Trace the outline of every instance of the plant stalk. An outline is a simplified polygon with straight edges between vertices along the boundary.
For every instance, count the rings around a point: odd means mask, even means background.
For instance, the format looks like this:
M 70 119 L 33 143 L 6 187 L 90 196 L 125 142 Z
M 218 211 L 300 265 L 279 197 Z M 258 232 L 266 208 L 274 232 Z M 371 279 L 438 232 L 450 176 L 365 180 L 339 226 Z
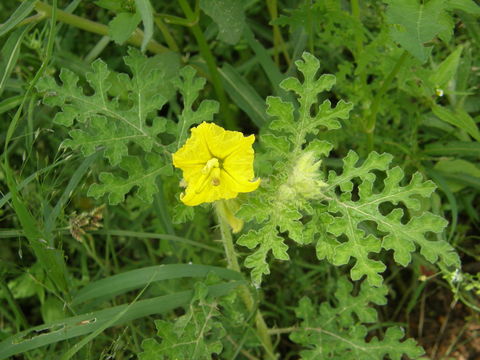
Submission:
M 361 24 L 360 12 L 359 1 L 357 0 L 351 0 L 351 6 L 352 16 L 357 20 L 358 24 Z M 356 59 L 358 63 L 358 59 L 359 55 L 363 48 L 362 34 L 360 31 L 356 31 L 355 34 L 356 55 Z
M 214 90 L 220 103 L 220 109 L 225 119 L 225 125 L 231 129 L 237 128 L 229 108 L 227 98 L 223 86 L 220 75 L 218 71 L 215 59 L 209 47 L 205 37 L 199 25 L 197 15 L 192 10 L 186 0 L 179 0 L 179 3 L 187 19 L 193 23 L 190 28 L 197 42 L 200 53 L 206 62 L 210 75 Z
M 289 67 L 291 63 L 291 60 L 286 48 L 285 42 L 283 38 L 278 25 L 272 24 L 273 32 L 274 48 L 273 46 L 274 54 L 274 61 L 278 66 L 280 62 L 279 55 L 279 47 Z M 278 16 L 277 0 L 266 0 L 267 7 L 272 22 L 276 20 Z
M 79 28 L 83 30 L 101 35 L 108 36 L 109 31 L 108 26 L 66 12 L 59 9 L 57 9 L 56 19 L 60 22 Z M 147 45 L 147 49 L 153 53 L 157 54 L 166 52 L 170 50 L 152 39 Z M 141 30 L 137 29 L 127 41 L 130 44 L 139 47 L 141 47 L 144 35 Z M 51 17 L 52 7 L 45 3 L 38 1 L 34 7 L 37 11 Z
M 247 286 L 241 285 L 239 288 L 239 294 L 248 311 L 252 312 L 256 311 L 255 318 L 257 333 L 267 354 L 267 359 L 276 359 L 269 333 L 269 330 L 259 309 L 256 308 L 254 299 L 250 291 Z M 241 273 L 241 271 L 236 252 L 234 247 L 232 235 L 229 225 L 223 212 L 226 207 L 222 204 L 217 204 L 215 207 L 220 228 L 222 240 L 228 265 L 228 268 Z

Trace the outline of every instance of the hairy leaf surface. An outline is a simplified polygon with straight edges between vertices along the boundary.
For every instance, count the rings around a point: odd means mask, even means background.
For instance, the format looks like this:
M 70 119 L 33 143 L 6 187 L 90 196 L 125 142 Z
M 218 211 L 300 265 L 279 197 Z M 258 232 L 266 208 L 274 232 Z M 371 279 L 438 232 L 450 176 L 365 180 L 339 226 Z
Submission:
M 357 296 L 352 296 L 353 285 L 345 278 L 341 278 L 338 282 L 338 286 L 335 295 L 337 301 L 333 306 L 327 302 L 322 303 L 318 310 L 309 298 L 303 298 L 296 309 L 297 316 L 301 319 L 300 329 L 290 335 L 290 339 L 304 346 L 305 350 L 301 351 L 302 360 L 316 359 L 361 360 L 385 359 L 400 360 L 404 354 L 411 359 L 416 359 L 424 353 L 423 349 L 417 345 L 413 339 L 401 341 L 404 336 L 403 329 L 396 327 L 388 327 L 382 340 L 375 336 L 367 342 L 368 330 L 364 324 L 377 322 L 377 311 L 369 304 L 385 305 L 387 289 L 385 287 L 373 288 L 369 286 L 364 282 Z

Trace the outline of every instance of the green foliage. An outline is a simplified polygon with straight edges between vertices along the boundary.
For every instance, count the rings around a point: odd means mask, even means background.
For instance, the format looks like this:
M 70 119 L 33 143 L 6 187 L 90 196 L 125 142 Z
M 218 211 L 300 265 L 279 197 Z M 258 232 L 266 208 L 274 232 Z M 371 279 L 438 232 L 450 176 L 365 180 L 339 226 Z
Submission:
M 318 133 L 320 128 L 335 129 L 340 127 L 339 120 L 347 117 L 352 105 L 341 101 L 332 109 L 330 101 L 326 100 L 320 105 L 312 117 L 311 108 L 317 105 L 317 95 L 326 90 L 330 90 L 336 79 L 331 75 L 323 75 L 318 78 L 316 76 L 319 66 L 318 60 L 310 54 L 305 53 L 302 60 L 297 61 L 297 66 L 304 76 L 304 84 L 295 78 L 288 78 L 279 85 L 284 89 L 293 91 L 298 95 L 300 106 L 295 120 L 294 105 L 272 96 L 267 99 L 268 114 L 275 117 L 269 127 L 279 135 L 273 134 L 265 135 L 261 140 L 277 164 L 276 175 L 270 178 L 270 182 L 244 205 L 238 214 L 248 221 L 255 219 L 259 223 L 264 225 L 258 230 L 252 230 L 238 239 L 238 243 L 252 249 L 259 247 L 255 252 L 247 257 L 245 265 L 252 269 L 252 278 L 255 283 L 260 283 L 262 275 L 270 273 L 267 258 L 268 254 L 271 250 L 275 258 L 288 261 L 287 247 L 281 233 L 288 232 L 290 238 L 301 245 L 311 242 L 311 233 L 303 231 L 304 225 L 301 221 L 302 211 L 308 214 L 314 212 L 308 200 L 316 197 L 318 188 L 321 184 L 320 176 L 315 172 L 319 164 L 314 160 L 320 156 L 328 154 L 331 148 L 330 143 L 314 140 L 305 146 L 305 153 L 302 149 L 308 135 Z M 305 178 L 297 178 L 296 173 L 305 176 Z M 276 211 L 272 212 L 273 207 Z
M 432 347 L 417 331 L 418 316 L 424 316 L 424 335 L 446 314 L 479 312 L 480 274 L 475 274 L 479 216 L 480 173 L 479 114 L 480 6 L 473 0 L 295 1 L 181 0 L 177 3 L 146 0 L 46 1 L 0 1 L 0 190 L 0 263 L 0 359 L 11 357 L 35 359 L 157 358 L 180 359 L 385 359 L 418 358 L 423 352 L 413 339 L 425 347 L 425 357 L 471 356 L 469 319 L 455 316 L 455 322 L 464 322 L 464 332 L 450 333 L 456 327 L 445 326 L 444 339 L 456 339 L 449 347 Z M 212 203 L 190 208 L 179 201 L 183 186 L 179 171 L 172 173 L 172 156 L 190 136 L 190 127 L 212 120 L 226 129 L 255 135 L 255 175 L 262 179 L 258 191 L 239 195 L 223 218 L 244 226 L 240 233 L 230 235 L 227 225 L 214 215 Z M 194 284 L 212 271 L 223 281 Z M 434 305 L 423 312 L 421 298 Z M 410 330 L 407 340 L 398 324 Z M 450 296 L 461 312 L 449 306 Z M 244 281 L 243 270 L 254 281 Z
M 205 100 L 200 103 L 198 107 L 194 109 L 194 102 L 198 97 L 200 92 L 205 85 L 205 79 L 203 78 L 196 77 L 196 71 L 191 67 L 185 67 L 180 70 L 180 78 L 175 80 L 173 84 L 179 91 L 183 98 L 183 107 L 182 112 L 179 116 L 177 130 L 178 134 L 176 143 L 172 143 L 171 151 L 175 151 L 181 147 L 188 136 L 188 129 L 192 126 L 200 123 L 203 121 L 210 121 L 213 119 L 213 115 L 218 112 L 219 107 L 218 102 L 210 100 Z
M 382 248 L 393 251 L 395 261 L 403 266 L 407 266 L 417 245 L 425 258 L 434 264 L 440 258 L 446 265 L 459 266 L 458 258 L 452 247 L 443 240 L 433 241 L 428 239 L 427 233 L 442 233 L 447 221 L 429 212 L 421 213 L 420 198 L 429 198 L 436 186 L 430 181 L 424 182 L 420 174 L 414 174 L 409 184 L 402 187 L 404 172 L 398 167 L 390 168 L 392 155 L 373 152 L 358 166 L 359 156 L 351 150 L 344 159 L 342 174 L 330 171 L 327 181 L 319 171 L 317 159 L 328 154 L 332 146 L 326 142 L 317 140 L 307 141 L 307 134 L 318 134 L 320 128 L 328 130 L 340 128 L 339 119 L 345 119 L 352 106 L 341 100 L 334 109 L 327 99 L 311 115 L 319 94 L 333 86 L 335 79 L 332 75 L 323 75 L 316 79 L 320 63 L 312 55 L 305 53 L 297 65 L 304 78 L 303 84 L 295 78 L 287 78 L 281 85 L 283 89 L 293 91 L 297 94 L 299 103 L 298 118 L 294 114 L 294 105 L 275 98 L 268 98 L 268 113 L 276 118 L 269 124 L 273 134 L 262 137 L 265 146 L 276 152 L 276 161 L 280 156 L 285 159 L 280 166 L 275 167 L 275 177 L 256 198 L 244 205 L 239 214 L 247 220 L 254 220 L 263 225 L 257 230 L 252 230 L 240 238 L 238 243 L 252 249 L 259 248 L 245 260 L 245 265 L 252 269 L 253 282 L 260 283 L 262 275 L 270 273 L 267 257 L 270 250 L 276 259 L 289 260 L 284 235 L 288 232 L 288 237 L 299 244 L 306 244 L 316 240 L 317 257 L 321 260 L 326 259 L 336 265 L 347 265 L 351 258 L 356 258 L 351 274 L 353 280 L 358 280 L 364 276 L 371 285 L 381 286 L 383 279 L 380 274 L 386 269 L 382 261 L 372 259 L 370 254 L 379 252 Z M 374 172 L 382 172 L 386 175 L 380 190 L 373 187 L 378 176 Z M 358 190 L 358 199 L 354 199 L 352 192 L 355 186 Z M 410 217 L 407 223 L 401 222 L 404 216 Z M 278 136 L 274 134 L 285 133 L 288 137 Z M 368 226 L 369 222 L 375 225 L 376 230 Z M 271 207 L 277 209 L 272 214 Z M 322 229 L 318 238 L 318 229 Z
M 390 0 L 386 15 L 387 20 L 392 26 L 390 33 L 393 39 L 399 43 L 405 49 L 421 61 L 425 63 L 432 50 L 432 46 L 426 47 L 423 45 L 432 40 L 435 36 L 439 36 L 443 41 L 448 41 L 452 34 L 452 29 L 454 25 L 450 17 L 446 12 L 446 2 L 442 0 L 430 0 L 424 4 L 416 0 Z
M 100 177 L 101 184 L 93 184 L 90 188 L 88 194 L 98 199 L 108 193 L 109 204 L 117 204 L 123 201 L 127 193 L 136 188 L 135 196 L 146 203 L 152 203 L 153 195 L 158 192 L 157 181 L 160 175 L 171 175 L 171 166 L 167 146 L 161 143 L 159 135 L 168 131 L 174 134 L 179 133 L 177 142 L 172 143 L 172 147 L 177 148 L 186 137 L 188 128 L 192 125 L 211 118 L 218 109 L 218 103 L 211 101 L 202 101 L 195 111 L 192 107 L 205 83 L 203 79 L 195 78 L 195 71 L 190 67 L 183 68 L 180 72 L 180 78 L 174 76 L 176 63 L 169 56 L 160 56 L 160 62 L 147 58 L 136 51 L 131 50 L 125 61 L 132 73 L 131 77 L 125 74 L 111 72 L 105 63 L 99 60 L 92 64 L 92 71 L 86 74 L 88 84 L 94 93 L 86 96 L 87 89 L 78 86 L 79 78 L 73 72 L 63 69 L 60 75 L 63 84 L 58 85 L 52 77 L 44 77 L 36 87 L 45 94 L 45 104 L 61 107 L 62 111 L 58 112 L 54 119 L 56 123 L 74 128 L 69 132 L 71 138 L 64 141 L 64 146 L 74 149 L 80 149 L 85 157 L 101 150 L 117 172 L 101 172 Z M 180 128 L 174 129 L 170 120 L 158 116 L 157 113 L 172 95 L 172 86 L 176 87 L 183 96 L 184 108 L 179 118 Z M 168 72 L 152 66 L 162 64 L 162 60 L 172 65 Z M 134 155 L 139 151 L 146 155 L 142 156 Z M 112 87 L 122 88 L 120 93 Z M 120 175 L 116 174 L 121 169 Z
M 164 164 L 163 160 L 160 156 L 152 154 L 147 154 L 145 160 L 147 164 L 146 168 L 143 167 L 139 158 L 135 157 L 125 157 L 118 166 L 128 174 L 127 178 L 121 177 L 117 177 L 110 173 L 106 172 L 101 173 L 99 178 L 102 184 L 93 184 L 88 191 L 88 195 L 99 198 L 109 192 L 109 203 L 114 205 L 124 201 L 125 195 L 135 187 L 139 188 L 135 195 L 141 200 L 147 203 L 151 203 L 154 195 L 158 192 L 156 181 L 157 177 L 161 175 L 171 175 L 171 167 Z
M 184 359 L 190 359 L 194 360 L 207 359 L 211 359 L 214 353 L 218 355 L 223 351 L 222 339 L 226 336 L 226 332 L 219 319 L 221 315 L 217 307 L 217 301 L 213 300 L 208 297 L 208 289 L 206 285 L 198 282 L 195 286 L 194 295 L 185 315 L 178 317 L 174 323 L 168 321 L 160 320 L 154 321 L 161 341 L 159 344 L 155 339 L 147 339 L 143 343 L 144 352 L 139 355 L 139 360 Z
M 85 129 L 77 129 L 71 132 L 72 139 L 66 142 L 66 147 L 80 148 L 85 156 L 92 154 L 100 146 L 105 147 L 105 155 L 112 165 L 118 165 L 123 157 L 128 154 L 128 145 L 133 143 L 139 146 L 146 152 L 150 152 L 154 146 L 161 147 L 157 135 L 165 130 L 166 119 L 156 116 L 155 112 L 163 106 L 167 99 L 159 87 L 165 75 L 158 69 L 150 69 L 146 58 L 132 50 L 129 56 L 125 58 L 125 63 L 130 67 L 133 77 L 129 77 L 125 74 L 113 74 L 102 60 L 98 60 L 92 64 L 92 72 L 86 73 L 86 78 L 93 91 L 93 95 L 85 95 L 85 89 L 78 86 L 78 77 L 70 71 L 65 69 L 59 74 L 63 85 L 58 85 L 52 77 L 45 77 L 37 86 L 38 90 L 45 92 L 45 103 L 52 106 L 59 106 L 63 109 L 54 117 L 54 122 L 66 126 L 86 124 Z M 112 84 L 110 77 L 114 77 L 118 83 L 126 92 L 126 96 L 110 96 L 109 91 Z M 151 125 L 147 125 L 147 120 L 151 120 Z
M 334 172 L 330 172 L 324 193 L 327 199 L 329 215 L 322 216 L 322 220 L 326 221 L 326 231 L 338 238 L 343 234 L 349 239 L 342 243 L 336 240 L 330 240 L 324 244 L 321 238 L 317 244 L 317 254 L 320 259 L 326 258 L 336 265 L 348 264 L 350 257 L 356 257 L 356 263 L 351 272 L 352 279 L 357 280 L 366 275 L 369 283 L 377 286 L 381 284 L 382 278 L 378 273 L 385 271 L 385 267 L 381 262 L 369 259 L 369 254 L 379 252 L 381 248 L 394 251 L 394 261 L 406 267 L 411 261 L 411 253 L 416 250 L 416 245 L 420 248 L 420 252 L 428 261 L 435 263 L 440 258 L 447 265 L 459 266 L 459 261 L 457 255 L 449 244 L 443 240 L 429 241 L 426 233 L 441 233 L 447 224 L 444 219 L 429 212 L 421 212 L 420 198 L 428 198 L 436 188 L 432 181 L 424 182 L 420 173 L 415 173 L 407 186 L 400 186 L 405 173 L 398 167 L 388 168 L 392 158 L 389 154 L 379 155 L 373 151 L 361 166 L 355 167 L 359 157 L 352 151 L 344 159 L 343 173 L 339 176 Z M 373 170 L 386 172 L 382 191 L 374 191 L 374 184 L 376 177 Z M 377 224 L 378 233 L 364 230 L 361 222 L 372 222 Z M 358 192 L 359 200 L 352 199 L 353 179 L 359 179 Z M 386 204 L 395 206 L 387 215 L 381 213 L 380 207 Z M 410 219 L 405 225 L 402 221 L 405 211 L 397 205 L 401 204 L 407 209 Z M 339 197 L 335 196 L 335 190 L 338 186 L 341 193 Z M 341 217 L 333 215 L 340 213 Z
M 232 45 L 236 44 L 240 39 L 245 27 L 244 3 L 240 0 L 200 0 L 200 8 L 218 25 L 219 31 L 218 36 L 219 40 Z
M 137 13 L 133 13 L 123 12 L 116 15 L 114 19 L 109 23 L 109 35 L 116 43 L 121 44 L 125 43 L 130 37 L 137 27 L 141 20 L 141 16 Z
M 382 339 L 374 337 L 367 342 L 368 329 L 364 324 L 377 322 L 377 313 L 370 304 L 382 305 L 386 303 L 385 296 L 388 290 L 384 287 L 376 288 L 370 287 L 364 282 L 357 296 L 351 296 L 353 286 L 346 278 L 338 279 L 335 295 L 336 300 L 334 306 L 326 302 L 322 303 L 317 311 L 315 306 L 309 298 L 301 299 L 299 305 L 295 310 L 298 318 L 302 319 L 299 329 L 290 335 L 290 339 L 304 346 L 307 350 L 302 350 L 300 354 L 304 360 L 325 359 L 358 360 L 385 359 L 400 360 L 404 355 L 412 359 L 418 358 L 425 352 L 411 339 L 401 341 L 404 336 L 403 331 L 397 327 L 388 327 Z

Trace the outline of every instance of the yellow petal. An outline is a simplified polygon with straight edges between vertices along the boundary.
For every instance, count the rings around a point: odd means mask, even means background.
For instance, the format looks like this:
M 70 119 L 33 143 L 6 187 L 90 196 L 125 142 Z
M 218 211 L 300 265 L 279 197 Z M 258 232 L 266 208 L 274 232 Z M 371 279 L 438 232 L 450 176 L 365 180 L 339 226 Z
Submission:
M 253 135 L 246 137 L 240 132 L 226 130 L 215 124 L 203 122 L 198 126 L 190 130 L 192 134 L 183 147 L 178 150 L 173 156 L 173 163 L 175 167 L 182 169 L 184 178 L 188 186 L 180 199 L 187 205 L 194 206 L 206 202 L 211 202 L 223 199 L 230 199 L 236 197 L 239 192 L 250 192 L 256 190 L 260 184 L 260 180 L 254 180 L 254 173 L 253 169 L 254 153 L 252 146 L 255 139 Z

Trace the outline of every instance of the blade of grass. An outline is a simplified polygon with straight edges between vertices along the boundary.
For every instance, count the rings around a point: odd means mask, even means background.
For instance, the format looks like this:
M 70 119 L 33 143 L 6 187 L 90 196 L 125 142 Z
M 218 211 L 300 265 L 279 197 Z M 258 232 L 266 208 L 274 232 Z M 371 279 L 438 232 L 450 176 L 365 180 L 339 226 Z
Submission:
M 144 52 L 153 35 L 153 10 L 149 0 L 135 0 L 135 2 L 138 13 L 140 13 L 142 19 L 144 30 L 144 34 L 142 42 L 141 47 L 142 52 Z
M 31 25 L 26 27 L 22 28 L 15 31 L 10 35 L 1 50 L 0 55 L 0 96 L 1 96 L 5 88 L 8 79 L 15 66 L 18 59 L 23 38 L 27 32 L 31 29 Z
M 8 160 L 8 146 L 20 119 L 23 108 L 33 89 L 35 84 L 46 69 L 51 58 L 56 30 L 56 12 L 57 0 L 53 0 L 53 9 L 46 51 L 46 55 L 39 69 L 30 84 L 18 109 L 7 130 L 4 148 L 4 157 L 3 168 L 5 173 L 7 185 L 11 194 L 13 208 L 18 218 L 36 258 L 44 269 L 47 275 L 58 289 L 66 293 L 68 289 L 66 278 L 67 270 L 63 256 L 63 252 L 47 245 L 51 243 L 47 237 L 38 227 L 35 219 L 29 211 L 25 203 L 18 192 L 18 186 Z
M 248 44 L 255 54 L 258 59 L 261 66 L 268 78 L 273 87 L 275 94 L 282 94 L 282 91 L 279 86 L 280 82 L 285 78 L 282 74 L 278 69 L 277 65 L 275 64 L 267 50 L 256 40 L 252 31 L 247 25 L 244 32 L 244 37 Z
M 20 105 L 23 99 L 23 95 L 17 95 L 19 96 L 15 96 L 5 99 L 0 102 L 0 115 L 10 110 L 15 108 Z
M 238 73 L 236 69 L 228 64 L 225 64 L 219 71 L 222 78 L 225 89 L 231 98 L 239 108 L 243 110 L 257 126 L 259 128 L 261 128 L 268 122 L 265 110 L 265 102 L 256 91 L 253 87 L 249 85 L 247 81 Z
M 454 111 L 438 105 L 432 105 L 432 112 L 440 119 L 465 131 L 476 140 L 480 142 L 480 132 L 474 120 L 470 116 L 467 112 L 461 109 L 457 109 Z
M 222 250 L 215 247 L 199 243 L 195 241 L 177 236 L 166 234 L 149 233 L 143 232 L 139 232 L 124 230 L 110 230 L 106 231 L 98 231 L 94 233 L 115 236 L 135 237 L 142 238 L 150 238 L 170 241 L 174 241 L 203 248 L 210 251 L 223 254 Z
M 36 179 L 43 174 L 55 168 L 56 167 L 61 165 L 68 161 L 71 161 L 72 157 L 68 157 L 50 165 L 46 167 L 35 172 L 23 180 L 18 184 L 17 185 L 17 191 L 20 191 L 27 185 L 32 181 Z M 1 198 L 0 199 L 0 208 L 1 208 L 11 199 L 12 195 L 10 192 L 6 194 Z
M 140 298 L 148 287 L 152 281 L 156 274 L 152 273 L 148 282 L 139 293 L 131 303 L 124 309 L 104 324 L 74 345 L 67 352 L 62 355 L 61 360 L 68 360 L 78 352 L 85 345 L 96 337 L 106 329 L 110 327 L 131 309 L 131 308 Z
M 100 156 L 101 152 L 97 152 L 86 158 L 73 174 L 71 177 L 69 182 L 65 188 L 60 198 L 50 213 L 45 222 L 45 232 L 50 235 L 51 235 L 53 229 L 57 218 L 59 215 L 61 210 L 65 205 L 76 188 L 90 167 L 93 162 Z M 54 244 L 50 244 L 51 246 Z
M 111 276 L 91 283 L 87 285 L 74 295 L 71 306 L 75 306 L 81 303 L 97 298 L 110 298 L 123 293 L 142 287 L 150 282 L 188 277 L 204 277 L 209 273 L 214 273 L 220 277 L 227 280 L 242 280 L 242 275 L 238 272 L 220 267 L 204 265 L 188 264 L 170 264 L 166 265 L 158 265 L 134 270 Z
M 99 234 L 109 236 L 114 236 L 129 237 L 140 238 L 157 239 L 169 241 L 177 242 L 205 249 L 219 254 L 223 254 L 222 250 L 218 248 L 200 243 L 199 242 L 173 235 L 167 234 L 149 233 L 143 232 L 139 232 L 124 230 L 103 230 L 99 231 L 92 232 L 92 234 Z M 0 231 L 0 239 L 5 238 L 14 238 L 21 237 L 25 236 L 25 232 L 21 230 L 13 229 L 4 229 Z M 63 228 L 61 229 L 53 229 L 52 232 L 68 233 L 70 230 Z
M 96 331 L 107 323 L 118 314 L 124 311 L 130 305 L 124 304 L 102 310 L 76 316 L 35 327 L 17 334 L 6 339 L 0 343 L 0 359 L 4 359 L 14 355 L 20 354 L 40 347 L 90 333 Z M 186 304 L 190 301 L 194 291 L 183 291 L 172 294 L 139 301 L 131 305 L 125 313 L 114 322 L 109 324 L 109 326 L 119 325 L 136 319 L 156 314 L 164 313 Z M 223 296 L 228 294 L 240 285 L 246 283 L 243 281 L 234 281 L 208 286 L 210 296 Z
M 443 142 L 437 142 L 429 144 L 426 146 L 423 152 L 428 155 L 435 156 L 450 156 L 454 155 L 466 157 L 473 157 L 477 158 L 480 157 L 480 143 L 476 142 L 466 142 L 456 141 L 447 143 Z
M 19 6 L 14 12 L 7 20 L 7 21 L 0 26 L 0 38 L 7 33 L 12 29 L 24 19 L 33 11 L 35 4 L 36 0 L 27 0 L 22 2 Z

